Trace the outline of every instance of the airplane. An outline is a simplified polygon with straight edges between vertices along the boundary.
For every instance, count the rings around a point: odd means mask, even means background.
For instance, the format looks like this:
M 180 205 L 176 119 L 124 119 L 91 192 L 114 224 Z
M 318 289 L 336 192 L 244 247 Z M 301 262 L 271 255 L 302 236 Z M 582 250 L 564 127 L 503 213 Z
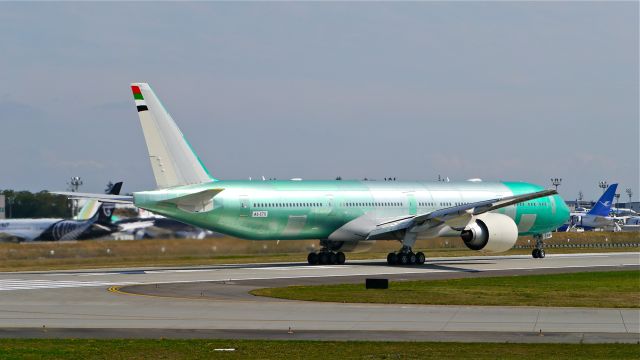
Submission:
M 630 216 L 630 217 L 639 215 L 638 214 L 638 213 L 632 209 L 624 208 L 612 207 L 611 210 L 611 214 L 615 216 L 620 217 Z
M 537 244 L 531 255 L 535 258 L 544 258 L 543 240 L 569 218 L 569 209 L 556 191 L 525 182 L 495 182 L 469 181 L 457 182 L 347 181 L 343 180 L 309 181 L 272 180 L 264 181 L 236 180 L 219 180 L 210 174 L 148 83 L 132 83 L 131 88 L 141 124 L 157 189 L 137 192 L 127 196 L 57 192 L 61 194 L 113 202 L 131 203 L 140 208 L 192 225 L 227 235 L 254 240 L 287 240 L 320 239 L 321 250 L 307 254 L 308 264 L 345 264 L 345 252 L 352 250 L 359 244 L 379 240 L 395 240 L 401 243 L 400 250 L 387 254 L 388 265 L 411 265 L 425 263 L 425 253 L 413 251 L 417 237 L 460 236 L 469 249 L 491 253 L 508 251 L 514 245 L 519 235 L 533 235 Z
M 26 241 L 48 241 L 71 240 L 80 240 L 102 236 L 111 232 L 110 227 L 111 219 L 114 207 L 114 203 L 107 203 L 103 202 L 99 203 L 95 200 L 89 199 L 81 209 L 77 218 L 72 220 L 51 218 L 33 219 L 10 219 L 0 220 L 0 239 L 19 242 Z M 122 182 L 114 184 L 110 192 L 111 195 L 117 195 L 120 193 Z
M 560 230 L 569 231 L 575 228 L 579 228 L 587 230 L 591 230 L 597 228 L 612 227 L 616 228 L 618 220 L 622 219 L 618 217 L 611 217 L 610 215 L 614 197 L 618 184 L 616 183 L 610 185 L 590 210 L 586 213 L 570 213 L 569 223 L 559 228 Z
M 162 216 L 154 215 L 155 216 L 124 218 L 113 222 L 113 226 L 117 228 L 117 232 L 133 235 L 135 239 L 157 238 L 162 237 L 190 238 L 202 239 L 214 233 L 210 231 L 202 229 L 171 219 L 166 218 Z
M 640 216 L 633 216 L 626 219 L 626 220 L 621 226 L 621 231 L 628 232 L 640 232 Z

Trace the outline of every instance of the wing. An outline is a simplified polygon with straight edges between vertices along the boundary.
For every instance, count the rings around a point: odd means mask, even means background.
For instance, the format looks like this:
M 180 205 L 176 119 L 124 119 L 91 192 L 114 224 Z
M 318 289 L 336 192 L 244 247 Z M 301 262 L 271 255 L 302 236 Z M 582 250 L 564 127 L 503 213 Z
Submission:
M 507 206 L 534 199 L 557 194 L 555 190 L 550 189 L 531 193 L 506 197 L 487 200 L 440 209 L 429 213 L 395 219 L 379 224 L 368 234 L 367 239 L 372 240 L 384 238 L 389 234 L 401 230 L 410 229 L 416 227 L 423 227 L 427 229 L 443 223 L 448 223 L 453 228 L 463 228 L 470 221 L 472 217 L 478 215 Z

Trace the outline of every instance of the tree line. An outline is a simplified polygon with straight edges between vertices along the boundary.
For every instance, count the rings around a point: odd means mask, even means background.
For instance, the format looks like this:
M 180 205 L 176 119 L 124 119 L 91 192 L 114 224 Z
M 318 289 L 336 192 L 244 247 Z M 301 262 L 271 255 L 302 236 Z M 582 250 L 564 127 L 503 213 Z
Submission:
M 71 218 L 71 205 L 66 196 L 54 195 L 44 190 L 39 192 L 34 193 L 26 191 L 0 190 L 0 194 L 5 195 L 5 216 L 8 218 Z

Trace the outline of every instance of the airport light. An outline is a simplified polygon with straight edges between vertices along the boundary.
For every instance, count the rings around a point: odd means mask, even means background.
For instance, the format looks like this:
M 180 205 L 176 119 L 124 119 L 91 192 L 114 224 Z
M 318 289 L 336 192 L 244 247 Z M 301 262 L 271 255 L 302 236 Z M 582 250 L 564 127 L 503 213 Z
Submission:
M 551 178 L 551 182 L 554 187 L 555 185 L 555 188 L 556 192 L 557 192 L 559 184 L 560 186 L 562 182 L 562 178 Z
M 580 207 L 584 196 L 582 191 L 580 190 L 579 189 L 578 196 L 576 207 Z
M 84 184 L 80 176 L 73 176 L 67 184 L 69 186 L 69 190 L 72 192 L 77 192 L 80 186 Z M 77 199 L 73 199 L 71 205 L 72 209 L 72 214 L 73 216 L 77 215 L 78 201 Z
M 14 200 L 15 199 L 11 196 L 8 196 L 6 199 L 8 207 L 9 212 L 8 210 L 7 218 L 12 218 L 13 213 L 12 211 L 12 207 Z
M 621 195 L 618 193 L 617 192 L 614 196 L 616 199 L 616 207 L 619 207 L 619 199 Z
M 67 184 L 69 186 L 69 190 L 73 192 L 77 192 L 80 186 L 83 185 L 83 181 L 82 181 L 81 177 L 77 176 L 73 176 Z
M 608 186 L 608 184 L 606 180 L 605 180 L 598 182 L 598 186 L 603 190 L 603 194 L 604 192 Z
M 627 194 L 629 198 L 629 203 L 633 202 L 632 201 L 632 196 L 633 194 L 631 188 L 627 188 L 626 191 Z M 630 208 L 630 203 L 629 206 Z

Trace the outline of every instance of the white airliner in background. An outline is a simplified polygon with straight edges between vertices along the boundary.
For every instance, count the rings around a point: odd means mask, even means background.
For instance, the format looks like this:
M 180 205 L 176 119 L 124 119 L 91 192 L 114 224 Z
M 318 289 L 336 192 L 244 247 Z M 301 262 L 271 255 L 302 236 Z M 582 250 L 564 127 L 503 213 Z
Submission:
M 46 241 L 73 240 L 90 238 L 105 235 L 113 231 L 110 225 L 114 207 L 113 203 L 98 202 L 95 200 L 88 200 L 80 211 L 77 219 L 70 220 L 66 219 L 45 218 L 39 219 L 8 219 L 0 220 L 0 240 L 21 242 L 26 241 Z M 118 182 L 112 188 L 109 194 L 118 195 L 122 186 L 122 182 Z

